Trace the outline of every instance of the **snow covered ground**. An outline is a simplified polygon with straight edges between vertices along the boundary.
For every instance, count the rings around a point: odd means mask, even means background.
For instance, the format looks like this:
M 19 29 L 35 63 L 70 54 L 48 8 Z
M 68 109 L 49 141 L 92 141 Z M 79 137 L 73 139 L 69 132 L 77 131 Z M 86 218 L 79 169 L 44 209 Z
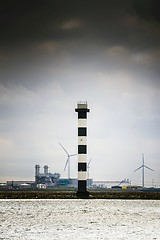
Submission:
M 65 240 L 81 239 L 85 240 L 88 239 L 92 240 L 96 239 L 115 240 L 119 239 L 128 240 L 147 240 L 160 239 L 160 200 L 101 200 L 46 200 L 0 200 L 0 240 L 52 240 L 56 239 Z

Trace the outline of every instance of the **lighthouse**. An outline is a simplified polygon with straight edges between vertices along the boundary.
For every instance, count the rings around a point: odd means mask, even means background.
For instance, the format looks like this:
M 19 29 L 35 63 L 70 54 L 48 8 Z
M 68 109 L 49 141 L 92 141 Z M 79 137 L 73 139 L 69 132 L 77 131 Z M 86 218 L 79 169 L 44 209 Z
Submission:
M 77 196 L 86 198 L 88 197 L 87 186 L 87 114 L 90 110 L 88 109 L 87 102 L 78 102 L 77 105 L 77 109 L 76 107 L 75 111 L 78 112 L 78 187 Z

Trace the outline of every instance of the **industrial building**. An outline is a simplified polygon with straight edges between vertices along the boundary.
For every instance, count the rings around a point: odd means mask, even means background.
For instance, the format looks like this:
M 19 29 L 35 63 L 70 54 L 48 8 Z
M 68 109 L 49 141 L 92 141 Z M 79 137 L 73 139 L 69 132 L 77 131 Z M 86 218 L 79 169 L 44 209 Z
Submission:
M 73 178 L 67 179 L 68 178 L 62 179 L 60 178 L 58 181 L 58 187 L 65 187 L 78 188 L 78 179 L 77 178 Z M 93 183 L 93 179 L 87 179 L 87 186 L 90 187 L 91 187 Z
M 27 189 L 34 188 L 35 186 L 35 182 L 33 181 L 7 181 L 6 184 L 6 188 L 9 189 Z
M 40 171 L 40 165 L 35 165 L 35 182 L 36 186 L 40 188 L 51 187 L 58 185 L 58 181 L 60 177 L 60 174 L 58 173 L 49 173 L 48 171 L 48 167 L 49 169 L 48 165 L 44 165 L 44 171 L 42 174 Z

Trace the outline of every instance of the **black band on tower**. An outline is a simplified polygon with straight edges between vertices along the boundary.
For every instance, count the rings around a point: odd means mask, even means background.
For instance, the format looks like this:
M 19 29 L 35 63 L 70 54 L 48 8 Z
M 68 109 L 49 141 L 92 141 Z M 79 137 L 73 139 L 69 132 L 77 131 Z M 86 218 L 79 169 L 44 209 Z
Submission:
M 85 145 L 78 145 L 78 154 L 87 154 L 87 146 Z
M 78 171 L 87 171 L 87 164 L 85 163 L 78 163 Z
M 78 191 L 82 192 L 81 191 L 81 189 L 82 189 L 86 190 L 87 184 L 86 180 L 79 180 L 78 183 Z
M 87 119 L 87 113 L 85 112 L 78 112 L 78 119 Z
M 85 127 L 78 127 L 78 136 L 87 136 L 87 128 Z

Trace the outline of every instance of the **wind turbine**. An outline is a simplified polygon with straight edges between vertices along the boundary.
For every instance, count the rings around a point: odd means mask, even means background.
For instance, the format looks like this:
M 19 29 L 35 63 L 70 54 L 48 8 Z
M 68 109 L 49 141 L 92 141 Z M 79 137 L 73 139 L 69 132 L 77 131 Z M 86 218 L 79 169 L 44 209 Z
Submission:
M 64 172 L 67 166 L 68 163 L 68 179 L 70 179 L 70 158 L 71 156 L 75 156 L 78 154 L 69 154 L 65 148 L 63 147 L 61 143 L 59 143 L 62 148 L 66 153 L 67 154 L 67 158 L 64 169 Z
M 135 172 L 140 169 L 142 168 L 142 187 L 144 190 L 144 168 L 146 168 L 152 171 L 154 171 L 154 170 L 144 165 L 144 155 L 142 152 L 142 166 L 141 166 L 134 171 Z

